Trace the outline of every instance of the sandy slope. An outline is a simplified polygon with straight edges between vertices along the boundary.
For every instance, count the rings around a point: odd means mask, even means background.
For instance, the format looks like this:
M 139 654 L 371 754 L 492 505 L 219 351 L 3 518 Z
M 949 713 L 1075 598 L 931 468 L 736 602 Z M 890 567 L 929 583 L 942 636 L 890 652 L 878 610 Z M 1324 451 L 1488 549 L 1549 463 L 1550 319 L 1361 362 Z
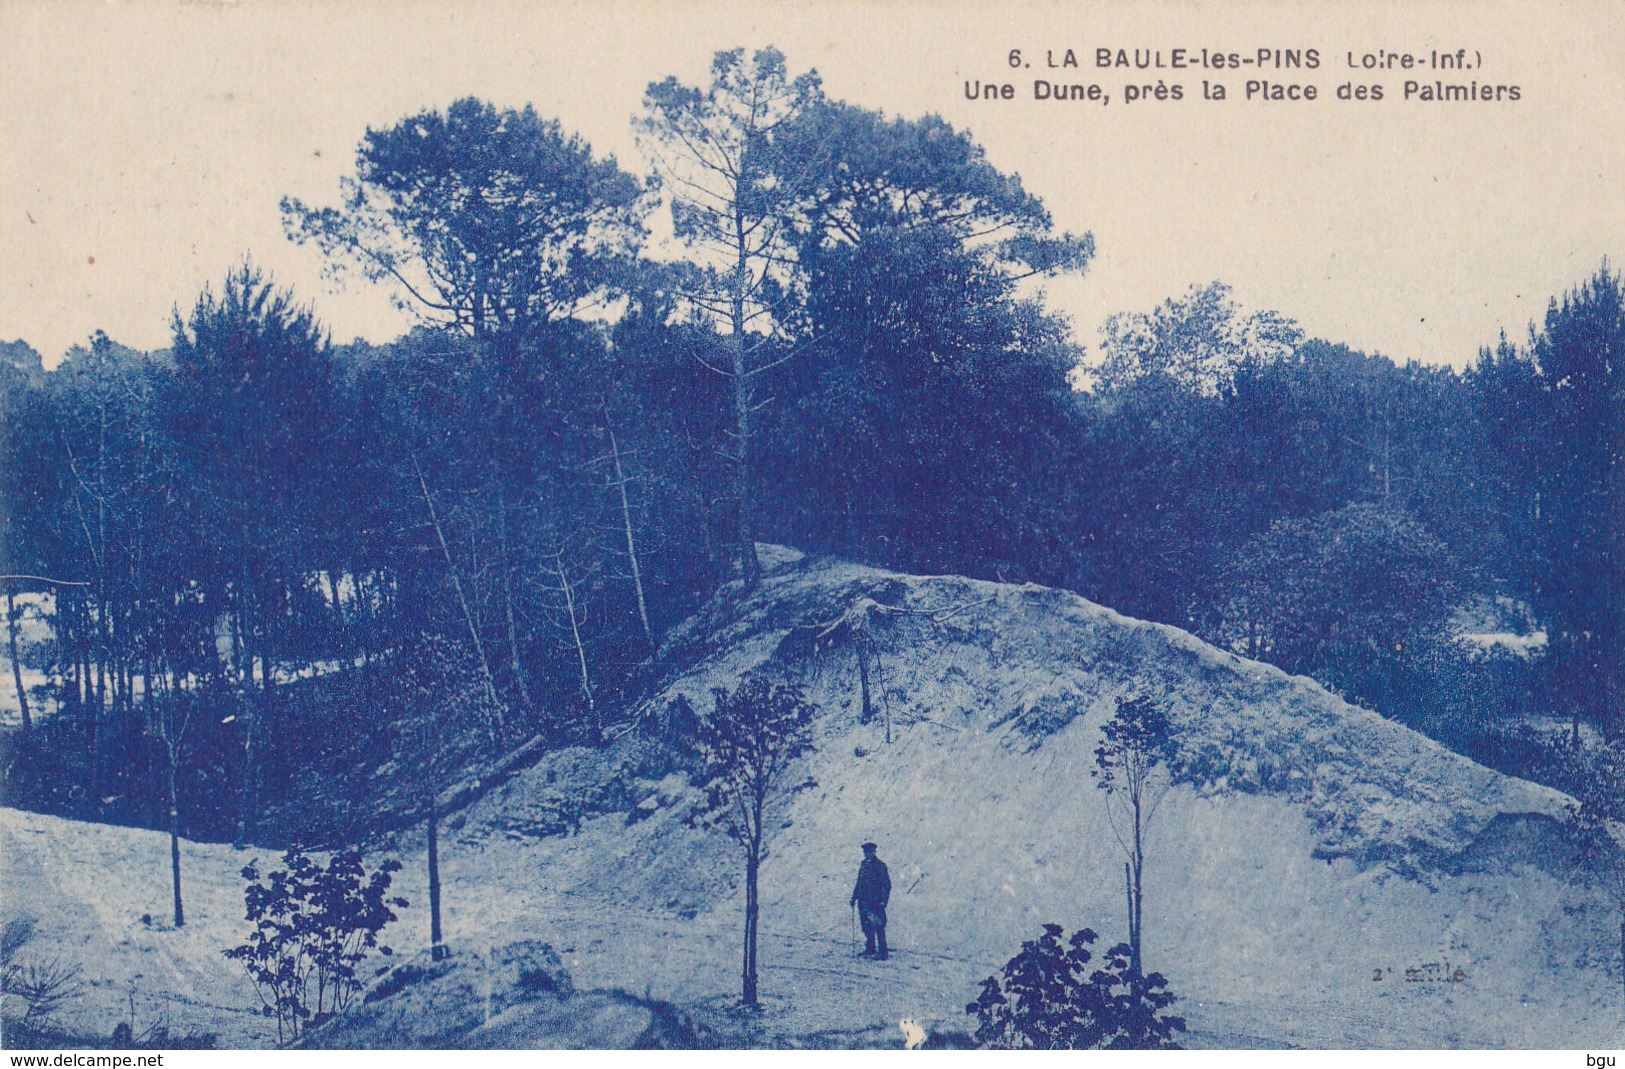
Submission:
M 736 992 L 741 893 L 736 847 L 719 833 L 692 826 L 697 792 L 651 758 L 648 743 L 677 693 L 708 710 L 708 689 L 761 667 L 800 679 L 824 712 L 800 791 L 780 809 L 764 882 L 762 1038 L 856 1031 L 914 1015 L 934 1029 L 961 1029 L 977 982 L 1049 920 L 1122 938 L 1121 857 L 1102 796 L 1088 776 L 1100 724 L 1124 693 L 1156 692 L 1173 710 L 1186 752 L 1200 759 L 1196 783 L 1170 789 L 1154 821 L 1147 880 L 1147 964 L 1168 974 L 1197 1044 L 1351 1046 L 1617 1046 L 1624 1038 L 1609 916 L 1597 901 L 1560 879 L 1565 854 L 1553 831 L 1562 795 L 1490 772 L 1305 681 L 1215 650 L 1176 630 L 1129 620 L 1063 592 L 946 578 L 918 579 L 775 551 L 763 589 L 743 603 L 723 595 L 667 643 L 671 685 L 645 708 L 640 728 L 607 753 L 550 756 L 449 822 L 443 841 L 449 938 L 456 950 L 537 937 L 553 941 L 582 988 L 615 986 L 680 1002 L 743 1029 L 722 1011 Z M 249 993 L 217 951 L 241 938 L 239 869 L 250 854 L 199 845 L 187 851 L 192 920 L 184 932 L 147 929 L 139 914 L 163 918 L 167 899 L 165 837 L 3 811 L 3 912 L 39 915 L 41 936 L 104 981 L 82 1011 L 109 1030 L 137 973 L 144 993 L 173 992 L 172 1015 L 241 1043 L 266 1035 Z M 863 839 L 876 839 L 894 877 L 891 963 L 853 960 L 847 896 Z M 586 820 L 578 836 L 541 835 L 538 815 L 581 784 L 612 781 L 649 816 L 629 824 L 626 805 Z M 856 657 L 832 621 L 861 620 L 880 652 L 874 721 L 859 724 Z M 414 950 L 426 936 L 421 844 L 403 840 L 402 890 L 413 900 L 391 942 Z M 1406 983 L 1404 970 L 1436 962 L 1463 969 L 1462 983 Z
M 63 1012 L 62 1021 L 96 1034 L 109 1034 L 119 1022 L 132 1021 L 137 1033 L 166 1020 L 172 1030 L 217 1032 L 225 1045 L 260 1046 L 276 1034 L 258 1014 L 258 1004 L 239 968 L 222 957 L 220 951 L 244 938 L 242 885 L 236 874 L 251 856 L 220 845 L 183 843 L 183 889 L 188 923 L 178 931 L 172 925 L 168 837 L 160 833 L 66 820 L 0 808 L 0 921 L 26 917 L 34 922 L 34 935 L 23 951 L 25 957 L 55 958 L 81 969 L 81 995 Z
M 957 1027 L 976 981 L 1050 920 L 1122 938 L 1121 857 L 1102 796 L 1089 777 L 1099 726 L 1123 693 L 1156 692 L 1176 713 L 1183 748 L 1201 758 L 1199 784 L 1172 789 L 1153 823 L 1147 911 L 1148 964 L 1167 972 L 1195 1029 L 1318 1045 L 1570 1045 L 1621 1038 L 1607 913 L 1557 877 L 1568 853 L 1550 832 L 1565 800 L 1555 792 L 1493 773 L 1371 712 L 1348 706 L 1309 681 L 1219 652 L 1176 630 L 1130 620 L 1063 592 L 945 578 L 919 579 L 781 552 L 760 593 L 740 605 L 720 599 L 669 644 L 668 661 L 685 669 L 667 690 L 706 710 L 708 689 L 761 666 L 801 679 L 826 714 L 806 774 L 817 783 L 787 804 L 764 879 L 764 926 L 787 946 L 767 989 L 788 999 L 786 1031 L 842 1027 L 858 1016 L 914 1015 Z M 725 899 L 712 923 L 725 945 L 738 914 L 737 862 L 727 841 L 683 826 L 691 801 L 667 782 L 658 814 L 627 829 L 608 817 L 581 837 L 524 853 L 546 885 L 625 904 L 704 913 Z M 905 953 L 891 970 L 846 960 L 847 896 L 862 839 L 878 840 L 894 875 L 893 936 Z M 880 650 L 894 741 L 887 745 L 883 720 L 859 725 L 856 656 L 838 641 L 814 642 L 832 620 L 861 613 Z M 501 827 L 545 786 L 546 764 L 474 809 L 471 827 Z M 1463 984 L 1407 984 L 1405 969 L 1445 961 L 1464 970 Z M 851 975 L 893 977 L 873 991 Z M 699 994 L 685 981 L 664 994 Z

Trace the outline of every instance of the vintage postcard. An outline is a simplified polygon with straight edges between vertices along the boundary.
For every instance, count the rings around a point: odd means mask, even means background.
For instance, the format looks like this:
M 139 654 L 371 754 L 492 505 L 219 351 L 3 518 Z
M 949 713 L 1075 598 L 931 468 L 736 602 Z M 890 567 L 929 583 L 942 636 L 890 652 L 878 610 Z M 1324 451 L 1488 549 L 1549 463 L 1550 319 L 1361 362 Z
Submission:
M 0 1039 L 15 1050 L 358 1049 L 1566 1049 L 1611 1066 L 1625 1034 L 1625 8 L 1617 0 L 1292 3 L 357 0 L 10 0 L 0 7 L 0 760 Z

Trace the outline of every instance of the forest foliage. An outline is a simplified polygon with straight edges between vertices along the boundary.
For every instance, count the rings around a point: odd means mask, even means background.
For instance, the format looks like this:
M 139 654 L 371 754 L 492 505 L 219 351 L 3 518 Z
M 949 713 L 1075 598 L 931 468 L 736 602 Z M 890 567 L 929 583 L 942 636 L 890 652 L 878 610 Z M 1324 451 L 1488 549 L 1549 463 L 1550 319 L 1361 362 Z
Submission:
M 816 76 L 770 51 L 719 53 L 708 85 L 651 84 L 638 128 L 654 174 L 640 177 L 535 112 L 466 99 L 365 133 L 336 205 L 282 204 L 290 238 L 320 246 L 341 278 L 387 285 L 423 324 L 390 344 L 332 344 L 315 311 L 247 261 L 175 314 L 170 348 L 138 353 L 99 333 L 49 370 L 23 345 L 0 353 L 0 546 L 7 580 L 7 639 L 24 718 L 8 735 L 7 802 L 108 820 L 181 827 L 191 837 L 319 841 L 359 807 L 365 776 L 428 738 L 416 692 L 455 691 L 472 717 L 457 762 L 488 760 L 529 742 L 595 744 L 658 678 L 660 636 L 725 584 L 756 582 L 755 542 L 775 541 L 889 567 L 1052 584 L 1303 674 L 1485 760 L 1542 778 L 1510 736 L 1548 718 L 1569 725 L 1571 742 L 1618 737 L 1625 705 L 1621 394 L 1625 293 L 1608 264 L 1559 297 L 1521 343 L 1503 338 L 1460 371 L 1367 354 L 1304 335 L 1285 314 L 1244 311 L 1218 281 L 1112 319 L 1093 353 L 1043 301 L 1043 278 L 1087 269 L 1095 241 L 1058 228 L 1038 195 L 939 117 L 901 118 L 828 98 Z M 1453 620 L 1486 607 L 1547 636 L 1535 652 L 1475 648 L 1452 638 Z M 456 686 L 422 682 L 424 649 L 455 665 Z M 651 246 L 649 219 L 670 209 L 680 249 Z

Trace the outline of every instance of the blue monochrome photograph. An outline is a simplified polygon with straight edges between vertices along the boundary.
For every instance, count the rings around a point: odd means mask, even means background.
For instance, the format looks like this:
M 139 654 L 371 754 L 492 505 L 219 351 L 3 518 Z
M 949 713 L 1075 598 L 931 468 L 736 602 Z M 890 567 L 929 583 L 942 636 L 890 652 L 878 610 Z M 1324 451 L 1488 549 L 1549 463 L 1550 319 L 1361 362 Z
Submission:
M 696 0 L 194 3 L 16 0 L 0 7 L 0 1036 L 8 1051 L 361 1050 L 1487 1050 L 1617 1052 L 1625 1041 L 1625 22 L 1618 3 L 1255 4 Z

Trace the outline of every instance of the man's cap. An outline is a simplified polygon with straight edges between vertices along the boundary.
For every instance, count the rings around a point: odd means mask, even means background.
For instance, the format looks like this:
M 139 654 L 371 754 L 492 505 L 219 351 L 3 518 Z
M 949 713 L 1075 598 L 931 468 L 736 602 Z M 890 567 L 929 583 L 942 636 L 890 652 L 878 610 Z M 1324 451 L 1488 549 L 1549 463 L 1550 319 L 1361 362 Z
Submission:
M 877 844 L 873 842 L 865 842 L 861 844 L 861 848 L 865 850 L 874 850 L 877 848 Z

